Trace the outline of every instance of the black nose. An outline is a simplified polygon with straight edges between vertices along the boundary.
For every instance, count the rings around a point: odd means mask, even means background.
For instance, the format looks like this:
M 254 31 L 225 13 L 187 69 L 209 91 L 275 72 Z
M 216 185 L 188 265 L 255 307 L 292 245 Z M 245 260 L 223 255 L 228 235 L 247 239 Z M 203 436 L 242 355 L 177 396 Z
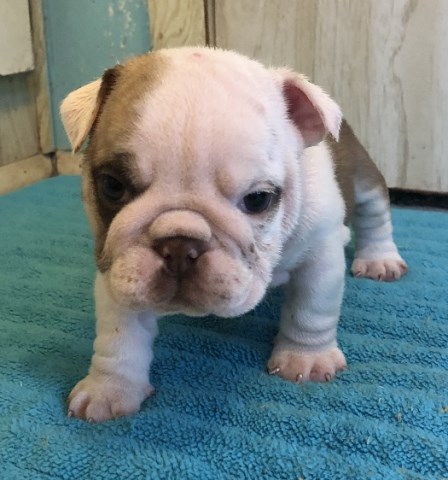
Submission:
M 196 262 L 201 255 L 207 250 L 207 244 L 203 241 L 196 239 L 192 239 L 187 237 L 177 236 L 158 240 L 152 247 L 164 261 L 167 269 L 170 273 L 178 277 L 180 277 L 187 273 Z

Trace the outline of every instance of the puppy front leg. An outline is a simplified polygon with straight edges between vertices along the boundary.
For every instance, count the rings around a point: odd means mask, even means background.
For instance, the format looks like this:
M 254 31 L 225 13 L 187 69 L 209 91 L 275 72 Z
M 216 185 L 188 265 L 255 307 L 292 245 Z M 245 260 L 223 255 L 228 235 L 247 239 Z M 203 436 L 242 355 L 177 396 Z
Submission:
M 97 335 L 94 344 L 94 353 L 88 375 L 75 386 L 69 397 L 69 415 L 95 422 L 103 421 L 136 412 L 145 398 L 154 391 L 149 382 L 149 367 L 152 360 L 152 344 L 157 332 L 157 320 L 155 315 L 126 311 L 115 302 L 107 290 L 104 281 L 103 275 L 98 273 L 96 281 L 95 290 L 97 325 Z
M 343 354 L 337 345 L 336 334 L 343 294 L 345 266 L 343 234 L 334 234 L 316 246 L 303 264 L 291 273 L 281 314 L 280 328 L 268 366 L 269 373 L 278 375 L 291 381 L 330 381 L 337 371 L 345 368 L 346 362 Z

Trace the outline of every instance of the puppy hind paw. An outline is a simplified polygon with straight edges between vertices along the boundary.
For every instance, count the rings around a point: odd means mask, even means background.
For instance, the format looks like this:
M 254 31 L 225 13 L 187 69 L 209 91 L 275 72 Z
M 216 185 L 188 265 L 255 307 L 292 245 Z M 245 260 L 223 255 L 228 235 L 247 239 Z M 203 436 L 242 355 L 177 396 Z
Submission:
M 329 350 L 313 353 L 306 353 L 287 350 L 281 350 L 273 353 L 268 362 L 268 373 L 272 375 L 277 375 L 287 380 L 300 383 L 308 381 L 319 382 L 328 382 L 332 380 L 338 371 L 344 370 L 347 364 L 343 352 L 338 348 L 334 348 Z
M 408 268 L 405 262 L 401 259 L 378 259 L 368 260 L 360 258 L 356 258 L 353 262 L 351 269 L 353 276 L 360 278 L 368 278 L 379 281 L 387 281 L 389 282 L 398 280 L 407 273 Z

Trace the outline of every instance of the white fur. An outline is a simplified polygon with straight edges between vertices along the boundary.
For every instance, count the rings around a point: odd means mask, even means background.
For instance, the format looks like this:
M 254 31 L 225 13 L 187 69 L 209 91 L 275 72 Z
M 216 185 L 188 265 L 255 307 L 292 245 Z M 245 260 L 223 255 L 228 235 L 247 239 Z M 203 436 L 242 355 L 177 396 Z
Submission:
M 359 203 L 356 208 L 356 219 L 355 223 L 356 243 L 356 258 L 367 260 L 374 260 L 380 257 L 387 257 L 401 259 L 392 236 L 392 226 L 389 205 L 378 187 L 366 191 L 358 190 L 356 193 Z
M 300 90 L 304 92 L 315 108 L 321 117 L 326 130 L 338 141 L 342 117 L 342 113 L 340 108 L 329 95 L 324 92 L 320 87 L 310 82 L 306 76 L 292 71 L 283 67 L 282 69 L 273 69 L 274 75 L 278 75 L 279 81 L 289 80 L 296 84 Z
M 329 149 L 323 141 L 319 145 L 305 149 L 300 159 L 301 169 L 301 200 L 300 215 L 293 231 L 288 237 L 284 245 L 282 257 L 274 272 L 289 271 L 295 269 L 323 239 L 342 229 L 343 233 L 341 238 L 334 239 L 343 246 L 348 243 L 350 236 L 349 229 L 343 225 L 345 210 L 344 202 L 335 177 L 333 163 Z
M 157 333 L 157 318 L 149 312 L 141 313 L 126 311 L 114 301 L 107 288 L 102 274 L 98 273 L 95 288 L 97 326 L 96 339 L 94 345 L 94 353 L 88 376 L 79 382 L 71 393 L 69 401 L 69 415 L 86 418 L 91 421 L 101 421 L 132 413 L 138 410 L 142 401 L 154 391 L 149 382 L 149 369 L 153 356 L 152 345 Z
M 407 270 L 407 266 L 398 251 L 392 235 L 393 230 L 389 204 L 380 187 L 366 188 L 355 183 L 355 193 L 358 199 L 355 214 L 354 224 L 356 243 L 355 258 L 351 269 L 354 276 L 371 278 L 377 280 L 393 281 L 399 279 Z
M 343 199 L 335 180 L 333 164 L 330 152 L 325 143 L 306 149 L 301 159 L 302 171 L 302 199 L 301 214 L 295 230 L 285 245 L 282 258 L 275 272 L 288 271 L 290 277 L 281 316 L 280 328 L 275 347 L 268 364 L 271 371 L 278 369 L 280 374 L 292 380 L 299 378 L 302 382 L 309 379 L 324 380 L 326 375 L 332 377 L 337 369 L 345 365 L 344 357 L 337 347 L 336 334 L 343 294 L 345 267 L 344 247 L 350 238 L 350 231 L 343 223 L 345 211 Z M 322 352 L 314 358 L 315 362 L 310 362 L 312 352 Z M 339 352 L 327 355 L 325 352 Z

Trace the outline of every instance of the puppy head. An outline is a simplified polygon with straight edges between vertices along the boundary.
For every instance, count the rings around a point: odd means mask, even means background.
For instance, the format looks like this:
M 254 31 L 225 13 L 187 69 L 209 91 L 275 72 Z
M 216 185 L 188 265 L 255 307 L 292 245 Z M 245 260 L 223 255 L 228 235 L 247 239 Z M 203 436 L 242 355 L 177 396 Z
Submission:
M 83 197 L 96 239 L 97 263 L 116 302 L 136 310 L 152 309 L 160 314 L 178 312 L 200 315 L 212 313 L 223 316 L 239 315 L 254 307 L 264 295 L 284 243 L 298 221 L 301 202 L 300 155 L 304 148 L 320 142 L 328 131 L 337 136 L 341 117 L 339 108 L 324 92 L 300 75 L 284 70 L 269 70 L 237 53 L 201 48 L 185 48 L 160 51 L 136 58 L 107 71 L 102 78 L 71 93 L 61 105 L 62 119 L 74 151 L 89 137 L 83 169 Z

